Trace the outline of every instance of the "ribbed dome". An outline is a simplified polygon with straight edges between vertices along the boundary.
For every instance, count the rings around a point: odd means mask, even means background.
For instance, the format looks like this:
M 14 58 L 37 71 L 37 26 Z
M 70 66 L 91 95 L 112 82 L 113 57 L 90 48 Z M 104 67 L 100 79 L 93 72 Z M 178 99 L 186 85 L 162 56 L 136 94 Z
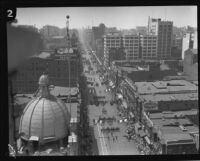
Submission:
M 47 79 L 43 77 L 42 75 L 39 80 L 40 87 L 40 91 L 38 96 L 29 102 L 25 108 L 21 117 L 19 129 L 19 133 L 23 133 L 25 135 L 22 137 L 28 140 L 31 136 L 36 136 L 39 138 L 39 142 L 44 144 L 47 140 L 51 138 L 56 140 L 64 138 L 67 134 L 69 127 L 70 119 L 70 115 L 65 104 L 59 99 L 54 96 L 50 94 L 48 89 L 47 84 L 48 79 Z M 44 83 L 42 83 L 42 88 L 40 83 L 40 81 L 44 81 Z M 45 95 L 42 94 L 45 93 Z
M 43 98 L 36 98 L 29 102 L 27 106 L 25 108 L 20 120 L 19 133 L 23 133 L 25 134 L 25 138 L 28 139 L 32 136 L 36 136 L 39 137 L 39 142 L 45 142 L 45 138 L 53 137 L 57 140 L 62 138 L 66 136 L 69 128 L 70 116 L 64 103 L 60 100 L 53 96 L 52 95 L 49 99 Z

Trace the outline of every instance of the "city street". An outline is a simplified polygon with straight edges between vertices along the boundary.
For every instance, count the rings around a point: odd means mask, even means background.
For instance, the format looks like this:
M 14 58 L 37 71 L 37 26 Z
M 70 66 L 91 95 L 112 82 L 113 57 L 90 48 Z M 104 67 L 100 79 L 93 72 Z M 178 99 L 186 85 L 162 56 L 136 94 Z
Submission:
M 125 136 L 126 134 L 126 124 L 124 123 L 120 123 L 117 121 L 121 119 L 120 118 L 117 114 L 117 108 L 116 104 L 112 105 L 110 105 L 110 101 L 111 101 L 113 96 L 111 92 L 106 92 L 106 85 L 101 85 L 101 81 L 99 78 L 98 74 L 90 75 L 92 74 L 86 74 L 86 76 L 92 77 L 95 83 L 94 84 L 98 83 L 100 85 L 98 86 L 94 86 L 96 93 L 97 96 L 105 96 L 106 105 L 99 104 L 99 106 L 94 105 L 90 105 L 88 106 L 89 110 L 89 114 L 90 124 L 94 129 L 94 136 L 97 142 L 98 149 L 99 155 L 139 155 L 136 146 L 132 140 L 129 141 Z M 116 119 L 117 120 L 112 123 L 107 123 L 107 122 L 103 125 L 99 122 L 94 124 L 94 119 L 98 121 L 99 117 L 104 117 L 106 118 L 111 117 L 115 117 Z M 120 131 L 112 132 L 102 132 L 102 128 L 104 128 L 105 127 L 118 127 Z M 91 63 L 93 70 L 96 74 L 96 67 Z M 103 107 L 107 112 L 106 114 L 102 112 Z M 87 55 L 88 59 L 91 56 Z

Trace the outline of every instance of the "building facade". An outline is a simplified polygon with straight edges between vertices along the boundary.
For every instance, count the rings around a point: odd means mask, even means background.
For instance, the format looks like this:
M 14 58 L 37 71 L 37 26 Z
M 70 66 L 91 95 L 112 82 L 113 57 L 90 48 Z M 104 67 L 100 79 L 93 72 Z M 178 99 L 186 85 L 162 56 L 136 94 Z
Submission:
M 122 44 L 121 43 L 121 38 L 122 38 L 120 34 L 118 33 L 110 33 L 112 34 L 108 34 L 104 36 L 104 45 L 103 43 L 104 47 L 104 65 L 107 66 L 108 66 L 109 54 L 109 50 L 112 48 L 120 48 Z
M 156 59 L 157 57 L 157 36 L 155 35 L 147 35 L 133 34 L 125 35 L 121 36 L 120 34 L 112 34 L 108 35 L 105 35 L 104 38 L 104 54 L 105 64 L 108 65 L 109 53 L 110 49 L 112 49 L 123 48 L 126 60 L 130 60 L 147 59 Z
M 185 55 L 183 63 L 183 73 L 187 76 L 189 80 L 193 80 L 197 81 L 198 79 L 198 55 L 197 51 L 198 53 L 197 49 L 189 49 L 184 52 L 185 54 Z
M 12 81 L 13 91 L 15 93 L 32 93 L 36 91 L 37 89 L 37 79 L 42 73 L 47 72 L 51 81 L 50 83 L 55 86 L 58 86 L 69 87 L 69 63 L 68 59 L 65 59 L 64 54 L 58 54 L 53 56 L 48 53 L 42 53 L 42 54 L 34 56 L 28 59 L 26 63 L 21 65 L 18 69 L 18 72 L 16 76 Z M 79 79 L 78 80 L 79 74 L 79 62 L 80 64 L 78 53 L 74 54 L 74 56 L 71 56 L 70 61 L 70 86 L 72 87 L 76 87 Z
M 182 41 L 182 60 L 184 60 L 185 52 L 187 49 L 198 49 L 198 45 L 197 34 L 197 30 L 196 32 L 188 33 L 185 34 Z
M 157 57 L 157 36 L 155 35 L 141 35 L 140 39 L 141 41 L 141 58 L 144 59 L 156 59 Z
M 148 28 L 148 34 L 156 35 L 158 36 L 157 47 L 157 55 L 158 59 L 167 59 L 171 57 L 172 37 L 173 31 L 172 32 L 173 26 L 173 22 L 169 21 L 161 21 L 161 19 L 156 19 L 152 18 L 150 19 L 149 17 Z
M 140 36 L 138 35 L 124 35 L 122 39 L 123 39 L 123 44 L 125 49 L 126 55 L 126 60 L 138 59 L 139 57 L 139 50 L 140 40 Z

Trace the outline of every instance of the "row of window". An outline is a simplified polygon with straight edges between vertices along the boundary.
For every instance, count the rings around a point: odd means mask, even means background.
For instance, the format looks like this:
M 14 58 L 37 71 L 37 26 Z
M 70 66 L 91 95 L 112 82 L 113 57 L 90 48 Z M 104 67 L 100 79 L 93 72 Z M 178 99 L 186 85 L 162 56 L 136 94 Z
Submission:
M 142 49 L 156 49 L 158 47 L 154 46 L 143 46 Z
M 121 46 L 119 45 L 111 44 L 106 46 L 108 48 L 116 48 Z
M 141 55 L 146 56 L 156 56 L 155 52 L 154 54 L 144 54 L 144 53 Z
M 139 47 L 139 44 L 125 44 L 125 47 L 130 47 L 135 48 Z
M 139 40 L 134 40 L 136 41 L 130 40 L 126 40 L 122 42 L 127 43 L 139 43 Z
M 127 41 L 122 44 L 127 45 L 135 45 L 135 46 L 139 45 L 139 41 L 135 42 L 131 41 Z M 148 41 L 144 40 L 146 41 L 142 41 L 141 44 L 149 44 L 156 45 L 157 43 L 156 39 L 155 41 L 150 40 Z M 114 42 L 116 43 L 104 43 L 104 46 L 113 45 L 121 45 L 121 43 Z
M 138 52 L 140 51 L 138 50 L 132 50 L 128 49 L 128 52 L 135 52 L 133 53 Z
M 113 42 L 120 43 L 122 41 L 118 40 L 107 40 L 103 42 L 109 43 Z
M 142 53 L 157 53 L 157 51 L 155 50 L 149 50 L 145 51 L 142 51 Z
M 145 40 L 141 42 L 148 43 L 156 43 L 158 41 L 156 40 Z

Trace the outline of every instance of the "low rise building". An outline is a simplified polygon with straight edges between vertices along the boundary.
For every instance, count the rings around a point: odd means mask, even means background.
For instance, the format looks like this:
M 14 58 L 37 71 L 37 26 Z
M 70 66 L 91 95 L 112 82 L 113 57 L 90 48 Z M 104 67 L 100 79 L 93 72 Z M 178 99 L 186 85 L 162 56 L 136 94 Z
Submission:
M 121 89 L 121 94 L 125 97 L 129 107 L 134 113 L 137 118 L 136 119 L 140 121 L 142 120 L 143 111 L 153 112 L 172 111 L 181 111 L 185 110 L 198 109 L 198 86 L 192 83 L 185 80 L 172 80 L 168 81 L 146 82 L 134 82 L 130 79 L 125 79 L 124 83 L 118 87 Z
M 195 111 L 185 111 L 177 112 L 167 111 L 160 113 L 150 113 L 143 115 L 145 116 L 144 120 L 145 130 L 148 137 L 151 141 L 152 146 L 153 145 L 157 144 L 160 149 L 160 153 L 163 154 L 197 154 L 199 147 L 198 141 L 199 135 L 199 128 L 186 118 L 186 115 L 192 115 L 197 114 L 197 110 Z

